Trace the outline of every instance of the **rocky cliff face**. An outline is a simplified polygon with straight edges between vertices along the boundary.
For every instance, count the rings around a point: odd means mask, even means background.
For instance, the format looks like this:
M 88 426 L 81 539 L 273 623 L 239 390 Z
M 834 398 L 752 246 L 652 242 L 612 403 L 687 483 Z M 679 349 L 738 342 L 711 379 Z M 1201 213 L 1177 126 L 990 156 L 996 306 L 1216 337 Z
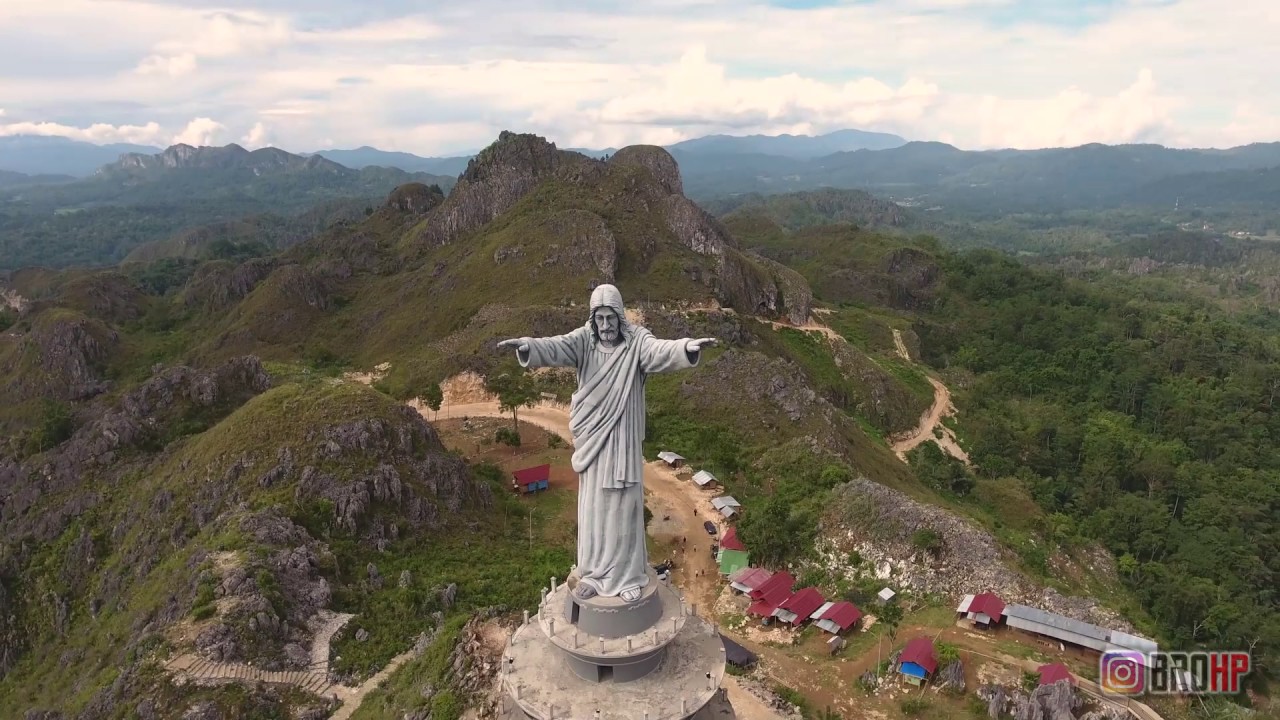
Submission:
M 278 172 L 300 169 L 337 173 L 354 171 L 317 155 L 309 156 L 296 155 L 276 148 L 265 147 L 251 152 L 235 143 L 220 147 L 201 146 L 195 147 L 185 144 L 176 144 L 157 154 L 128 153 L 121 156 L 117 162 L 97 170 L 97 175 L 109 175 L 115 173 L 187 168 L 219 169 L 236 168 L 260 172 Z
M 470 161 L 466 170 L 421 235 L 419 240 L 431 246 L 448 244 L 490 222 L 511 208 L 540 182 L 567 166 L 589 164 L 593 161 L 576 153 L 558 150 L 555 145 L 538 136 L 504 131 L 495 142 Z
M 84 400 L 104 392 L 108 385 L 103 375 L 103 365 L 112 348 L 119 342 L 119 334 L 103 323 L 73 311 L 52 309 L 35 316 L 30 331 L 19 340 L 20 346 L 0 372 L 6 379 L 5 395 L 14 400 L 25 400 L 35 398 L 50 398 L 71 401 Z
M 496 142 L 473 159 L 449 197 L 427 215 L 414 243 L 428 248 L 447 246 L 513 220 L 505 215 L 536 190 L 546 218 L 492 251 L 493 264 L 526 267 L 535 255 L 536 268 L 554 266 L 582 279 L 585 288 L 599 282 L 613 282 L 624 270 L 643 275 L 661 255 L 685 251 L 682 273 L 724 304 L 752 312 L 804 322 L 812 298 L 800 276 L 778 265 L 744 255 L 735 240 L 718 221 L 682 194 L 683 185 L 676 160 L 664 149 L 652 146 L 623 147 L 605 162 L 562 150 L 538 136 L 503 133 Z M 543 183 L 557 183 L 557 192 L 547 191 Z M 540 247 L 532 248 L 528 236 L 535 236 Z

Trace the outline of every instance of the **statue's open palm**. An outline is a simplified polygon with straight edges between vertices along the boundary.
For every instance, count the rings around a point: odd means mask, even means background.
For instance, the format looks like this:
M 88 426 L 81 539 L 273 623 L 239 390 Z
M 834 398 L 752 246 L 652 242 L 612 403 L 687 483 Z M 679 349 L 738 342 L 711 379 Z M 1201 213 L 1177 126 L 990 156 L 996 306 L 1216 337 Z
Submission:
M 529 350 L 528 338 L 518 338 L 516 339 L 510 339 L 499 342 L 497 346 L 499 349 L 511 347 L 515 347 L 519 353 L 527 353 Z
M 714 338 L 701 338 L 690 340 L 686 346 L 686 350 L 691 353 L 700 352 L 704 346 L 714 346 L 719 342 Z

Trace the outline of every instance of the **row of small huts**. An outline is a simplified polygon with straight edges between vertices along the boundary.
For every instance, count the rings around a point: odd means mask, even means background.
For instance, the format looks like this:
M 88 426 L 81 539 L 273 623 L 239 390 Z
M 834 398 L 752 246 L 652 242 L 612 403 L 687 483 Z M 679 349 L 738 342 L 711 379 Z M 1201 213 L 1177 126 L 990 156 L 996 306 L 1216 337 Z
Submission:
M 827 601 L 816 587 L 794 590 L 795 578 L 786 571 L 775 573 L 763 568 L 750 567 L 748 550 L 737 536 L 735 528 L 730 527 L 720 539 L 717 558 L 721 574 L 726 576 L 734 591 L 749 597 L 748 615 L 759 618 L 766 623 L 779 622 L 796 628 L 810 621 L 827 633 L 839 635 L 855 627 L 864 613 L 849 601 Z M 977 629 L 990 629 L 1002 625 L 1101 653 L 1110 650 L 1138 650 L 1144 658 L 1157 651 L 1157 644 L 1151 640 L 1116 630 L 1112 630 L 1025 605 L 1007 605 L 994 593 L 966 594 L 957 607 L 957 615 L 966 619 Z M 909 682 L 922 683 L 938 669 L 936 651 L 930 638 L 918 637 L 909 641 L 898 658 L 898 670 Z M 1064 664 L 1052 663 L 1039 667 L 1041 685 L 1065 679 L 1075 682 Z M 727 521 L 740 515 L 741 505 L 731 495 L 712 498 L 712 504 Z M 683 468 L 688 460 L 676 453 L 664 450 L 657 457 L 673 468 Z M 693 474 L 692 481 L 700 487 L 715 487 L 717 480 L 710 472 L 703 470 Z M 885 587 L 877 597 L 887 603 L 895 593 Z

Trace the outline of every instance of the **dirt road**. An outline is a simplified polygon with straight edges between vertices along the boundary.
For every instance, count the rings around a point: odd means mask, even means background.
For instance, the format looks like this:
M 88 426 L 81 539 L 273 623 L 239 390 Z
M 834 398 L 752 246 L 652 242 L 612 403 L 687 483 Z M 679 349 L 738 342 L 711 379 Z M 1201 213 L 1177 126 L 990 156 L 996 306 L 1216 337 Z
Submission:
M 944 384 L 932 377 L 926 378 L 934 388 L 935 396 L 932 406 L 923 414 L 917 427 L 903 438 L 893 441 L 891 447 L 895 453 L 903 462 L 907 462 L 906 453 L 914 449 L 924 442 L 932 440 L 938 444 L 945 452 L 968 465 L 970 461 L 968 455 L 959 445 L 952 430 L 941 423 L 942 419 L 956 413 L 949 390 Z M 941 437 L 935 436 L 935 429 L 940 431 Z
M 897 329 L 892 329 L 892 334 L 896 352 L 904 360 L 911 362 L 911 358 L 908 350 L 902 337 L 901 331 Z

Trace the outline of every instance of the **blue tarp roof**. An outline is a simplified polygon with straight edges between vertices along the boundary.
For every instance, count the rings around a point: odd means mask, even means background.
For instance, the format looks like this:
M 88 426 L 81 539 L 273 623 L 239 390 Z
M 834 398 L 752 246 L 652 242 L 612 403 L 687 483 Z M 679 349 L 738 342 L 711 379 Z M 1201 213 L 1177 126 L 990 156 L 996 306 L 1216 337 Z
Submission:
M 915 663 L 908 662 L 900 665 L 900 673 L 920 678 L 925 678 L 927 674 L 923 668 Z

